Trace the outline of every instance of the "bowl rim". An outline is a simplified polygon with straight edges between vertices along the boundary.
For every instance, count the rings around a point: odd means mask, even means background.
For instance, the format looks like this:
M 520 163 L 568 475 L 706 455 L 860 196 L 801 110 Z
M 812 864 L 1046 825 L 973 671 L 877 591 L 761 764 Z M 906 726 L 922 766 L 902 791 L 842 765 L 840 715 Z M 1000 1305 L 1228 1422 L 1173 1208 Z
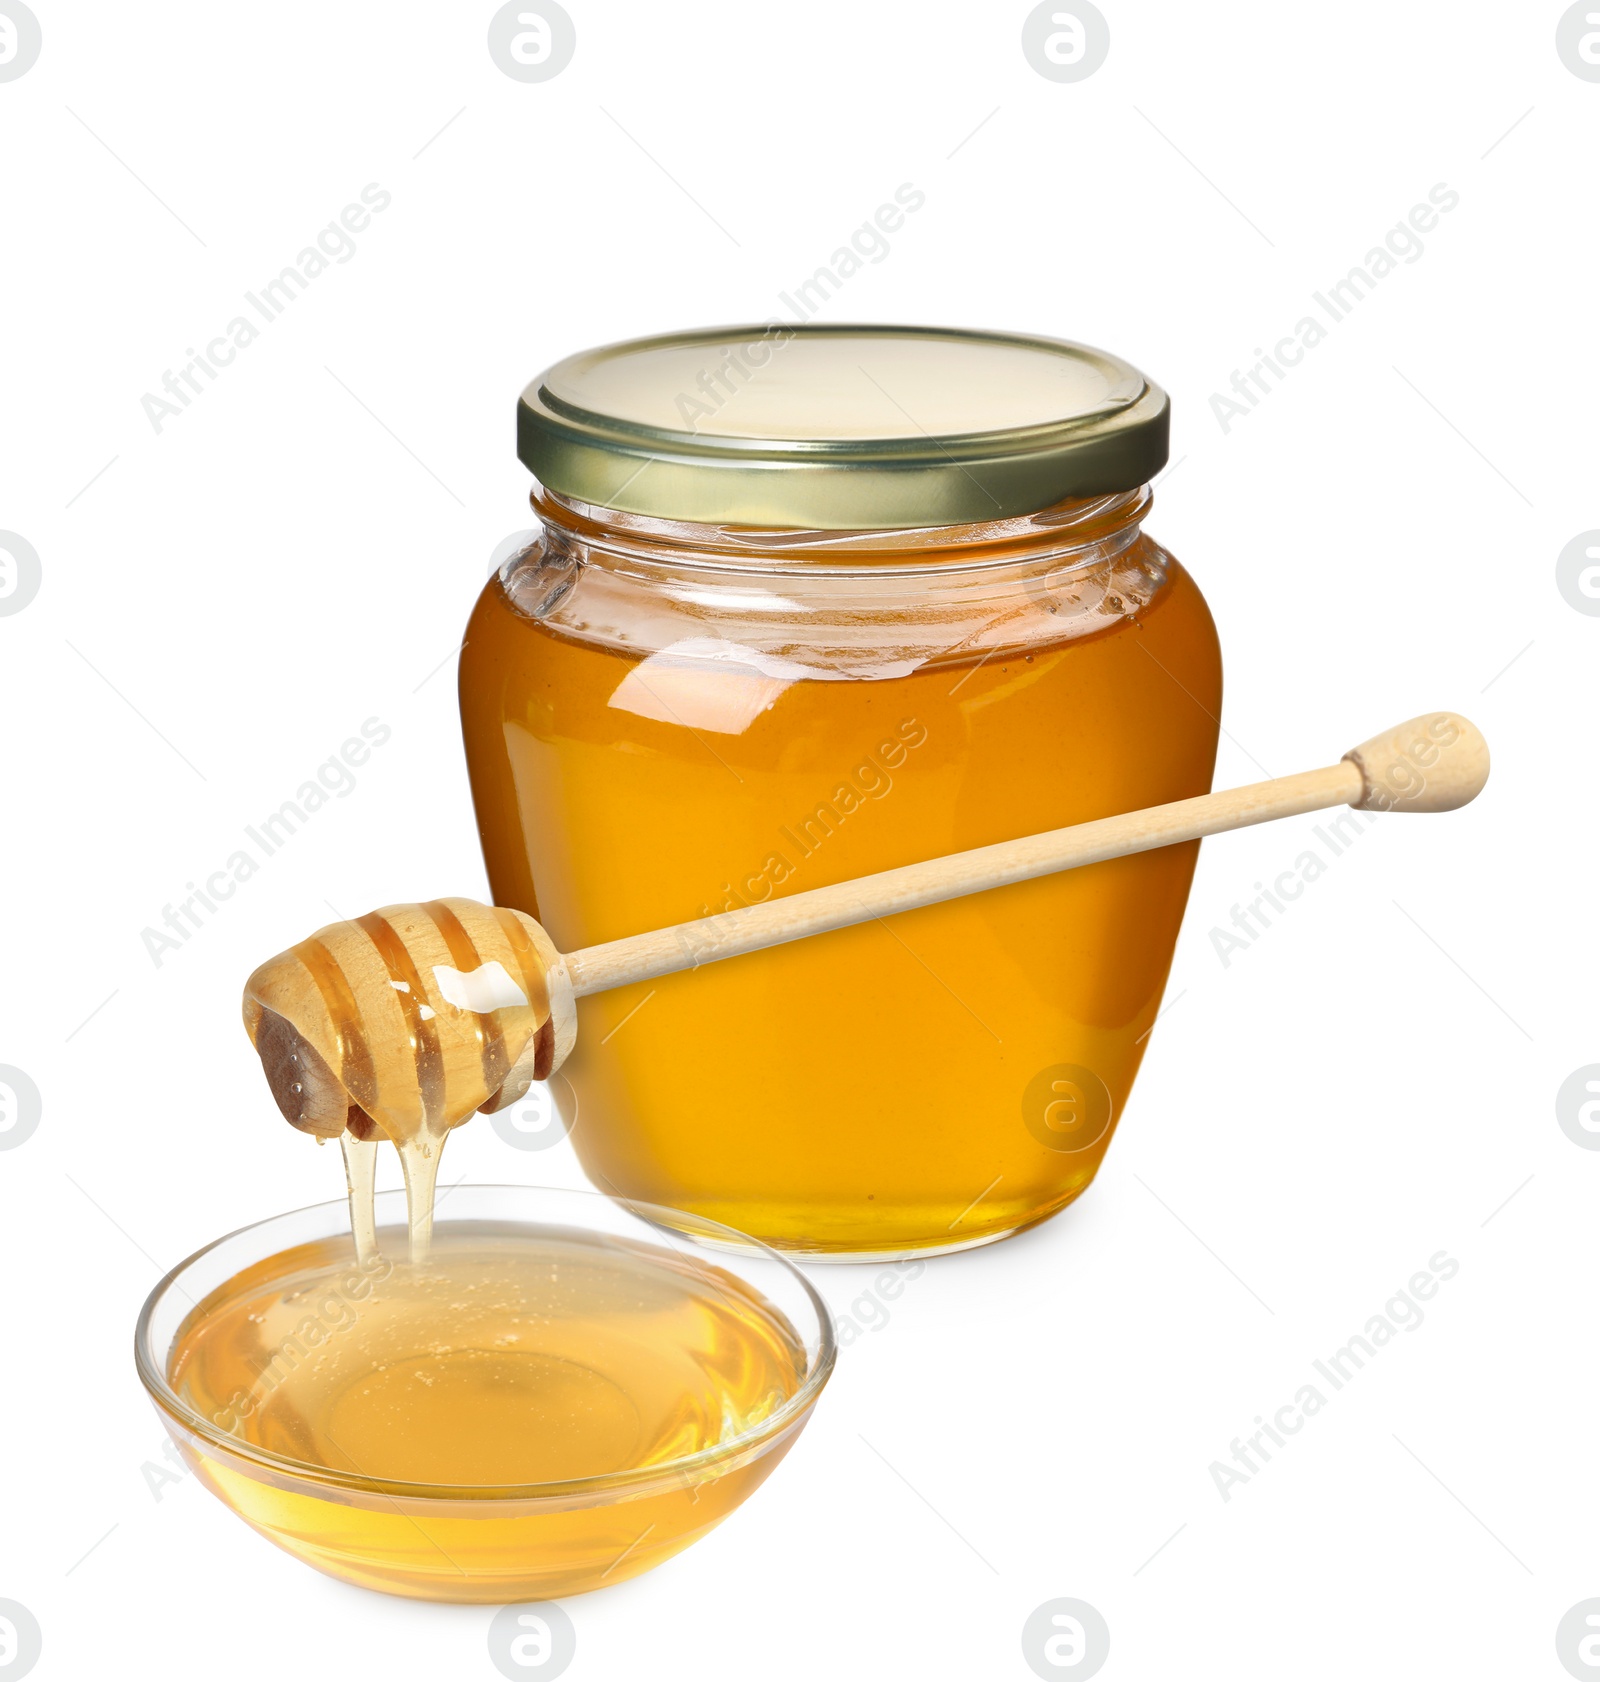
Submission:
M 837 1341 L 829 1307 L 805 1273 L 787 1256 L 739 1229 L 695 1213 L 587 1188 L 476 1182 L 453 1185 L 448 1191 L 517 1192 L 599 1200 L 633 1213 L 658 1230 L 693 1237 L 693 1230 L 673 1223 L 687 1221 L 710 1231 L 703 1234 L 718 1250 L 755 1253 L 780 1265 L 800 1286 L 816 1318 L 819 1334 L 816 1357 L 800 1386 L 771 1415 L 732 1438 L 656 1464 L 578 1478 L 529 1484 L 449 1485 L 350 1474 L 276 1453 L 230 1435 L 189 1405 L 172 1388 L 165 1371 L 166 1351 L 157 1359 L 150 1347 L 151 1324 L 158 1305 L 188 1268 L 232 1240 L 272 1224 L 321 1210 L 349 1210 L 347 1197 L 324 1200 L 241 1225 L 198 1248 L 167 1271 L 147 1295 L 134 1326 L 134 1352 L 137 1374 L 156 1408 L 202 1442 L 236 1458 L 334 1490 L 459 1503 L 564 1499 L 646 1488 L 659 1483 L 695 1481 L 693 1475 L 768 1445 L 797 1428 L 830 1378 L 837 1358 Z M 404 1191 L 394 1190 L 377 1196 L 404 1197 Z

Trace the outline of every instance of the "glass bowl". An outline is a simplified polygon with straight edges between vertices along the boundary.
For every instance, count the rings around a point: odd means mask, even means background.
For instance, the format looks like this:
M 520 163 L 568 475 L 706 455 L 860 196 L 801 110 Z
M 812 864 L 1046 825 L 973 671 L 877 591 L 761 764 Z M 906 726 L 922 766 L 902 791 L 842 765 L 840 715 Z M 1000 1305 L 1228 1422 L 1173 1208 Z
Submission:
M 657 1433 L 641 1463 L 581 1476 L 560 1476 L 560 1433 L 537 1410 L 551 1372 L 570 1419 L 592 1428 L 596 1399 L 616 1411 L 609 1380 L 574 1356 L 525 1355 L 543 1363 L 531 1388 L 500 1395 L 498 1420 L 521 1443 L 521 1398 L 527 1398 L 527 1464 L 559 1474 L 517 1484 L 489 1484 L 470 1474 L 475 1436 L 440 1434 L 439 1452 L 452 1469 L 436 1482 L 405 1481 L 295 1455 L 306 1425 L 275 1391 L 302 1362 L 341 1359 L 336 1343 L 369 1312 L 389 1313 L 383 1285 L 406 1252 L 404 1192 L 377 1194 L 379 1258 L 358 1265 L 345 1200 L 308 1207 L 242 1229 L 198 1251 L 166 1276 L 147 1299 L 135 1331 L 138 1373 L 184 1460 L 221 1501 L 267 1539 L 331 1576 L 369 1588 L 437 1601 L 493 1603 L 565 1596 L 621 1581 L 652 1568 L 706 1534 L 763 1482 L 797 1437 L 832 1370 L 836 1350 L 829 1317 L 817 1293 L 792 1264 L 753 1238 L 694 1215 L 590 1192 L 518 1187 L 456 1186 L 438 1199 L 433 1255 L 460 1243 L 567 1245 L 564 1252 L 625 1256 L 642 1284 L 680 1293 L 688 1278 L 716 1318 L 717 1302 L 761 1321 L 769 1347 L 783 1349 L 785 1384 L 752 1407 L 693 1405 L 701 1446 L 673 1453 L 674 1436 Z M 710 1350 L 672 1315 L 618 1312 L 596 1323 L 612 1361 L 663 1354 L 663 1338 L 681 1337 L 675 1370 L 726 1387 L 748 1376 L 736 1346 Z M 248 1327 L 250 1384 L 221 1401 L 193 1354 L 213 1328 Z M 554 1302 L 533 1304 L 531 1325 L 548 1328 L 562 1311 Z M 488 1360 L 492 1378 L 510 1356 L 476 1347 L 459 1357 Z M 438 1406 L 418 1389 L 408 1371 L 404 1396 Z M 349 1420 L 374 1418 L 363 1398 Z

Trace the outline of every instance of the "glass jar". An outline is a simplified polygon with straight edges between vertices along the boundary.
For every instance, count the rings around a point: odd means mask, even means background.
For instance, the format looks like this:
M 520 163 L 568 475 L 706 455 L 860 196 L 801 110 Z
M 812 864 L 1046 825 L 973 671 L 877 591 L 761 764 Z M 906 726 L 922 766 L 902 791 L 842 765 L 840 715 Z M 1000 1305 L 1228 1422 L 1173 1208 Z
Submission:
M 1220 658 L 1210 614 L 1190 577 L 1143 530 L 1149 474 L 1165 453 L 1165 398 L 1153 445 L 1149 383 L 1112 359 L 1057 343 L 884 329 L 815 329 L 771 353 L 783 377 L 671 457 L 662 445 L 602 507 L 593 480 L 524 432 L 541 535 L 489 582 L 468 626 L 460 676 L 464 740 L 494 900 L 535 915 L 565 951 L 940 855 L 1202 793 L 1210 787 L 1220 711 Z M 1119 859 L 728 960 L 581 1000 L 578 1043 L 555 1085 L 581 1164 L 601 1190 L 693 1211 L 819 1259 L 931 1253 L 992 1241 L 1052 1215 L 1088 1186 L 1110 1141 L 1158 1011 L 1196 855 L 1195 844 Z M 1060 447 L 1032 482 L 979 438 L 1042 432 L 1033 388 L 1020 378 L 982 396 L 907 379 L 907 355 L 939 362 L 951 346 L 1026 345 L 1040 359 L 1100 358 L 1121 383 L 1086 425 L 1082 393 L 1063 427 L 1100 460 Z M 920 396 L 922 425 L 818 393 L 848 359 Z M 753 458 L 787 461 L 821 434 L 834 453 L 807 481 L 749 486 Z M 588 386 L 615 425 L 617 368 Z M 558 408 L 561 364 L 523 399 Z M 884 457 L 926 478 L 920 493 L 882 467 Z M 713 334 L 664 342 L 707 358 Z

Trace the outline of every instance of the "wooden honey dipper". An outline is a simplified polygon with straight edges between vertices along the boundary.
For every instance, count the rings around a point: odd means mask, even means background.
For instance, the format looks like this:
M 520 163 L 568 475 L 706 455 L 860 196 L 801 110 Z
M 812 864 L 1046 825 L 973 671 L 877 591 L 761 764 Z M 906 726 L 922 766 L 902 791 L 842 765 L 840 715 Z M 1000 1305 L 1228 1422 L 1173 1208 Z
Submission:
M 385 908 L 358 920 L 331 925 L 260 967 L 245 986 L 245 1021 L 281 1110 L 294 1125 L 323 1136 L 373 1142 L 381 1130 L 418 1161 L 430 1196 L 442 1136 L 476 1111 L 502 1110 L 561 1065 L 576 1040 L 575 999 L 888 915 L 1090 864 L 1338 805 L 1369 811 L 1445 812 L 1470 802 L 1487 782 L 1490 755 L 1478 729 L 1455 713 L 1434 713 L 1411 720 L 1351 750 L 1335 765 L 957 853 L 563 954 L 527 914 L 459 899 Z M 370 1179 L 370 1151 L 350 1155 L 352 1183 Z

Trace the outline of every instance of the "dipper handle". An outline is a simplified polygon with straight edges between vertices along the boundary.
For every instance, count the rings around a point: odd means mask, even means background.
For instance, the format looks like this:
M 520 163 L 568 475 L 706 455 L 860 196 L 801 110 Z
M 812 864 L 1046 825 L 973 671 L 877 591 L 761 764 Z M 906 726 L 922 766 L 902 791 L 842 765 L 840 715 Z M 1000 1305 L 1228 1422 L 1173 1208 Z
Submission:
M 1364 797 L 1351 803 L 1361 810 L 1450 811 L 1471 802 L 1486 784 L 1490 768 L 1488 745 L 1479 731 L 1465 718 L 1448 712 L 1417 717 L 1365 742 L 1343 756 L 1359 768 L 1364 782 Z
M 1489 756 L 1482 734 L 1460 715 L 1438 712 L 1412 719 L 1354 748 L 1336 765 L 1042 833 L 914 864 L 572 952 L 563 959 L 573 996 L 583 996 L 923 906 L 1085 865 L 1342 804 L 1365 810 L 1427 812 L 1452 810 L 1472 800 L 1488 780 Z

